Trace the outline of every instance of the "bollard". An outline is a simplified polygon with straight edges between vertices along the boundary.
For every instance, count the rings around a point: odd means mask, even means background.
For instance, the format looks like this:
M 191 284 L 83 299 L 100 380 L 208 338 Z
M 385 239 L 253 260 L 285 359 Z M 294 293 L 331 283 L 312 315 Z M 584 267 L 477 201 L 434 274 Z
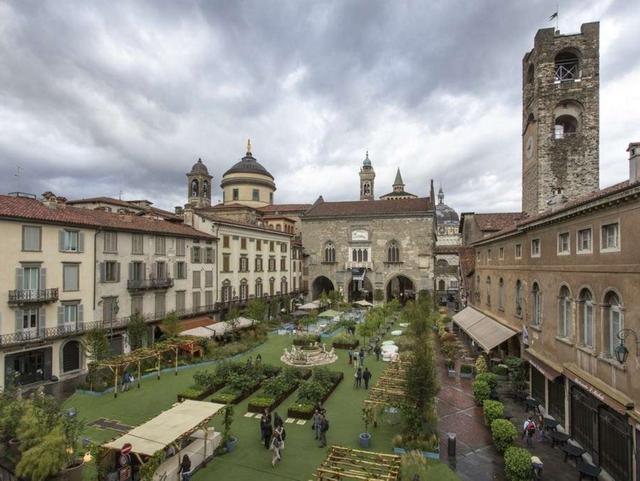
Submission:
M 452 458 L 456 456 L 456 434 L 454 433 L 447 433 L 447 446 L 448 458 Z

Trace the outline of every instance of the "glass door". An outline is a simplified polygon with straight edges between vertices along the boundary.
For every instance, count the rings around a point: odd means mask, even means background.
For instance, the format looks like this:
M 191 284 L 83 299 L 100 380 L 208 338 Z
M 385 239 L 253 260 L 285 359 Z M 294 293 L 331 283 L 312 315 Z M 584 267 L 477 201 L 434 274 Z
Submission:
M 24 292 L 24 296 L 25 300 L 36 300 L 38 297 L 38 292 L 40 284 L 40 267 L 25 267 L 23 270 L 23 284 L 22 288 Z
M 38 308 L 29 308 L 23 310 L 22 321 L 22 328 L 23 336 L 29 339 L 37 338 L 38 334 Z

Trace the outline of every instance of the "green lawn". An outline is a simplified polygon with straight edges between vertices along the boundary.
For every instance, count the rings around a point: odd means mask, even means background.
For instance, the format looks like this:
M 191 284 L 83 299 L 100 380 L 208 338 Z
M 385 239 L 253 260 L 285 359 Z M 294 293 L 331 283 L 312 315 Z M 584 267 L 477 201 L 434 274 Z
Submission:
M 232 431 L 240 440 L 235 452 L 214 459 L 207 467 L 198 471 L 193 480 L 223 479 L 229 481 L 290 479 L 295 480 L 309 480 L 317 467 L 326 456 L 326 449 L 319 449 L 309 422 L 304 425 L 286 424 L 287 438 L 282 462 L 273 469 L 271 465 L 271 453 L 260 444 L 259 419 L 244 417 L 249 399 L 236 406 Z M 161 411 L 169 408 L 176 400 L 176 393 L 191 384 L 194 368 L 182 370 L 176 375 L 164 372 L 160 380 L 152 379 L 143 380 L 142 388 L 120 394 L 116 400 L 112 395 L 94 396 L 83 394 L 74 394 L 65 404 L 75 407 L 83 418 L 90 422 L 100 417 L 115 419 L 134 427 L 155 416 Z M 345 372 L 345 378 L 325 404 L 330 424 L 327 443 L 358 448 L 358 435 L 363 429 L 361 410 L 367 391 L 353 389 L 353 371 L 346 361 L 346 351 L 339 350 L 339 360 L 328 367 Z M 290 345 L 291 337 L 272 335 L 267 342 L 249 354 L 253 356 L 260 352 L 264 362 L 277 364 L 284 348 Z M 392 452 L 391 439 L 400 427 L 384 422 L 372 431 L 373 436 L 370 450 L 382 452 Z M 445 464 L 434 463 L 431 480 L 446 481 L 459 479 Z M 95 441 L 106 441 L 119 435 L 112 431 L 87 428 L 86 435 Z M 365 359 L 365 364 L 372 371 L 374 382 L 386 364 L 381 361 L 377 363 L 373 357 Z M 287 408 L 296 398 L 295 391 L 276 411 L 285 419 Z M 213 426 L 221 430 L 220 420 L 214 418 Z

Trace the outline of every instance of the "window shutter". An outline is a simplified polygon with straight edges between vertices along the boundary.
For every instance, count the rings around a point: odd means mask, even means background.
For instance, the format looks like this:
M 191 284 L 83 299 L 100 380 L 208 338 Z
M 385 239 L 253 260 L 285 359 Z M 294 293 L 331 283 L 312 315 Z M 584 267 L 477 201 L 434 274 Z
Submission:
M 17 290 L 23 289 L 23 275 L 24 271 L 22 267 L 18 267 L 17 269 L 16 267 L 16 286 L 15 286 Z
M 40 307 L 39 310 L 39 332 L 43 331 L 46 325 L 46 311 L 45 307 Z
M 100 265 L 100 282 L 104 283 L 105 282 L 106 274 L 106 266 L 104 262 L 101 262 Z
M 133 264 L 134 263 L 130 262 L 128 264 L 128 280 L 133 280 Z
M 191 262 L 194 263 L 195 263 L 195 247 L 192 246 L 191 249 Z
M 78 252 L 82 253 L 83 251 L 84 253 L 84 242 L 85 236 L 84 232 L 79 232 L 78 237 Z
M 120 282 L 120 264 L 118 261 L 115 265 L 116 269 L 116 282 Z
M 23 321 L 23 311 L 20 309 L 16 309 L 15 312 L 16 317 L 16 321 L 15 332 L 17 333 L 22 331 Z
M 146 263 L 143 262 L 142 265 L 142 278 L 143 280 L 146 279 Z
M 57 311 L 57 320 L 58 326 L 62 326 L 64 323 L 64 307 L 62 306 L 58 306 Z
M 59 251 L 64 251 L 64 230 L 61 230 L 60 229 L 58 238 L 59 242 Z
M 82 304 L 79 304 L 77 308 L 77 319 L 78 323 L 82 323 L 84 322 L 84 318 L 83 311 L 84 309 Z
M 40 288 L 41 290 L 45 290 L 46 288 L 46 268 L 41 268 L 40 271 Z

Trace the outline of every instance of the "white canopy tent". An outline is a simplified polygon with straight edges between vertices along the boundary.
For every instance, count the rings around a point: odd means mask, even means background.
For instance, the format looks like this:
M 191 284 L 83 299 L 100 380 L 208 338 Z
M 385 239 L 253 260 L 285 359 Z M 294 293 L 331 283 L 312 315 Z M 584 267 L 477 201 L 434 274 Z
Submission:
M 315 310 L 319 309 L 320 304 L 318 300 L 316 300 L 298 307 L 299 310 L 307 310 L 305 311 Z
M 232 326 L 228 321 L 211 324 L 206 326 L 193 328 L 180 333 L 181 336 L 192 336 L 208 338 L 224 335 L 225 333 L 233 330 Z M 242 329 L 253 326 L 256 321 L 245 317 L 238 317 L 237 320 L 236 330 Z

